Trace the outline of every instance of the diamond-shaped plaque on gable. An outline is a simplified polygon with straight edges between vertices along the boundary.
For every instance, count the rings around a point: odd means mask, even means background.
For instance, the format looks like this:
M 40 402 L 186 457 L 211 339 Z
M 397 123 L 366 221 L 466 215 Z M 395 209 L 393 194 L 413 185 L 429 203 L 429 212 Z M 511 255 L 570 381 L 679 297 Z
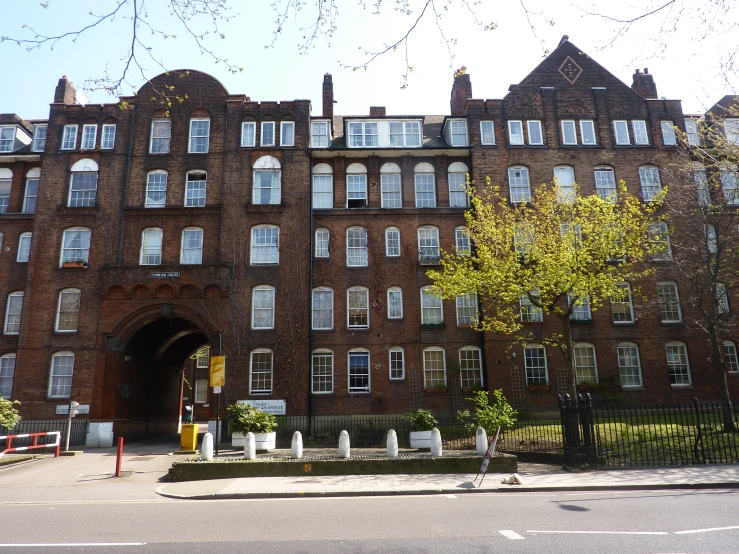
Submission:
M 559 68 L 559 72 L 570 84 L 574 84 L 584 70 L 568 55 Z

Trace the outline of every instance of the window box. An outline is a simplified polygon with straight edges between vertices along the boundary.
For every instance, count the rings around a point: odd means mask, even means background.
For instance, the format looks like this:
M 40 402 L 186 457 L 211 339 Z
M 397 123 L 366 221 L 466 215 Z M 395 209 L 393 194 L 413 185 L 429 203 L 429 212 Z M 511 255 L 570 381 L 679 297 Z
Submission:
M 75 260 L 73 261 L 66 261 L 62 263 L 62 268 L 86 268 L 88 264 L 87 263 L 86 261 L 80 260 Z
M 442 387 L 436 387 L 428 388 L 428 387 L 425 389 L 427 394 L 446 394 L 447 390 L 447 389 L 446 385 Z
M 591 319 L 571 319 L 570 322 L 571 325 L 589 325 L 593 324 L 593 320 Z
M 440 264 L 440 258 L 436 257 L 421 257 L 419 260 L 420 265 L 425 266 L 439 266 Z
M 551 389 L 549 384 L 538 384 L 536 385 L 528 385 L 528 391 L 533 392 L 547 392 Z
M 597 383 L 584 382 L 586 383 L 578 383 L 577 388 L 581 391 L 596 391 L 600 389 L 600 385 Z
M 432 323 L 422 324 L 421 327 L 423 329 L 444 329 L 445 327 L 445 323 L 443 322 L 441 323 Z

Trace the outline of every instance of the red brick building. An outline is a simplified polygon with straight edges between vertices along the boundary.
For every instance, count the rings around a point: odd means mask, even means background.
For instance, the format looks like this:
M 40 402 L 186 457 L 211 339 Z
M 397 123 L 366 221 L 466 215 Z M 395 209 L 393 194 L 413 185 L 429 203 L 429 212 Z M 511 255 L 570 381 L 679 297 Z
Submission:
M 322 114 L 313 114 L 309 101 L 259 102 L 228 92 L 216 79 L 194 70 L 158 76 L 121 105 L 77 104 L 74 86 L 66 77 L 59 81 L 47 121 L 26 122 L 14 116 L 0 115 L 0 295 L 8 299 L 0 345 L 0 394 L 21 400 L 24 419 L 53 419 L 70 397 L 89 407 L 90 420 L 114 424 L 117 435 L 174 431 L 184 405 L 194 404 L 196 420 L 215 418 L 215 397 L 207 384 L 207 351 L 227 355 L 226 400 L 284 400 L 287 414 L 313 416 L 399 414 L 416 407 L 456 410 L 467 389 L 501 387 L 514 402 L 550 410 L 567 376 L 557 352 L 510 346 L 502 337 L 474 332 L 468 324 L 477 312 L 477 298 L 441 301 L 428 291 L 427 269 L 438 265 L 439 251 L 471 248 L 462 228 L 468 200 L 461 187 L 467 173 L 480 184 L 487 175 L 514 201 L 526 198 L 535 183 L 577 181 L 583 192 L 605 194 L 622 178 L 634 194 L 649 196 L 676 152 L 668 130 L 686 127 L 680 101 L 658 99 L 653 76 L 637 71 L 629 88 L 564 38 L 559 47 L 501 100 L 474 100 L 469 74 L 454 76 L 449 116 L 387 115 L 385 107 L 371 107 L 367 116 L 334 116 L 332 76 L 324 76 Z M 596 381 L 611 373 L 621 380 L 625 400 L 637 402 L 717 397 L 703 339 L 686 332 L 679 313 L 673 321 L 636 300 L 616 317 L 610 309 L 581 314 L 576 334 L 583 373 Z M 181 100 L 167 110 L 150 98 L 172 84 Z M 677 283 L 664 265 L 642 289 Z M 688 367 L 670 367 L 665 346 L 685 355 Z M 108 440 L 108 428 L 94 427 L 90 443 Z M 529 391 L 527 385 L 543 382 L 545 391 Z

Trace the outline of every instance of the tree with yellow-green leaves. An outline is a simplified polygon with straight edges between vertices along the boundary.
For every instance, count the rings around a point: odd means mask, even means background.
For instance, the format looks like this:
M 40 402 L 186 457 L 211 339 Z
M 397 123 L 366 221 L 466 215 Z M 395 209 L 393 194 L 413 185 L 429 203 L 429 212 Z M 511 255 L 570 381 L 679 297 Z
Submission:
M 648 274 L 651 270 L 646 263 L 667 242 L 649 227 L 656 220 L 662 194 L 645 204 L 628 192 L 622 181 L 611 195 L 603 198 L 597 195 L 579 196 L 577 187 L 563 189 L 556 185 L 543 184 L 536 189 L 530 201 L 512 205 L 488 179 L 484 194 L 479 194 L 470 186 L 472 209 L 465 214 L 469 236 L 474 247 L 471 253 L 443 252 L 442 270 L 429 272 L 442 297 L 448 299 L 476 293 L 483 307 L 475 326 L 477 330 L 510 335 L 516 343 L 538 342 L 558 348 L 566 361 L 570 393 L 577 394 L 578 377 L 575 365 L 571 317 L 576 308 L 587 301 L 594 312 L 609 301 L 631 293 L 624 284 Z M 532 315 L 559 320 L 545 338 L 535 338 L 523 323 Z

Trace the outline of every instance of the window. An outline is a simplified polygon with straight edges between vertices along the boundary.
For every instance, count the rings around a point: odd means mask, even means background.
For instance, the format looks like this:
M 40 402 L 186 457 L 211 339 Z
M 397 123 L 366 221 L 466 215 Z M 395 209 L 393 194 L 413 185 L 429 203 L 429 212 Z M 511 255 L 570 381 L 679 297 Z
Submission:
M 320 258 L 329 258 L 329 243 L 330 237 L 329 230 L 325 228 L 318 228 L 315 233 L 315 257 Z
M 196 367 L 200 369 L 205 369 L 209 368 L 209 347 L 202 347 L 197 351 L 196 360 Z
M 370 361 L 369 352 L 365 350 L 351 350 L 348 356 L 348 392 L 370 392 Z
M 279 264 L 279 227 L 270 225 L 261 225 L 252 227 L 251 238 L 251 265 L 274 265 Z
M 258 349 L 251 352 L 250 361 L 250 394 L 272 394 L 273 367 L 273 352 L 268 349 Z
M 185 207 L 205 207 L 206 203 L 207 175 L 203 172 L 192 172 L 187 174 L 187 177 L 185 193 Z
M 22 233 L 19 237 L 17 256 L 16 262 L 25 263 L 29 262 L 31 243 L 32 237 L 32 233 L 26 232 L 27 233 Z
M 271 156 L 262 156 L 255 162 L 254 167 L 253 204 L 258 205 L 264 205 L 268 204 L 277 205 L 281 203 L 281 166 L 279 161 L 275 158 Z
M 362 164 L 354 163 L 347 168 L 347 208 L 359 208 L 367 206 L 367 170 Z
M 724 170 L 720 172 L 720 176 L 723 194 L 727 205 L 734 206 L 739 205 L 739 176 L 735 170 Z
M 432 286 L 428 286 L 421 289 L 421 325 L 443 325 L 443 303 L 439 290 Z
M 80 150 L 90 150 L 95 148 L 97 133 L 97 128 L 98 128 L 96 124 L 84 124 L 83 129 Z
M 621 283 L 616 286 L 617 292 L 611 297 L 612 319 L 614 323 L 634 323 L 634 316 L 630 285 L 627 283 Z
M 33 214 L 36 210 L 40 176 L 40 168 L 33 168 L 26 174 L 26 184 L 23 205 L 23 213 Z
M 208 379 L 198 379 L 195 381 L 194 400 L 195 403 L 207 403 L 207 397 Z
M 403 310 L 402 289 L 399 287 L 391 287 L 387 289 L 387 299 L 388 319 L 403 319 Z
M 241 129 L 241 147 L 254 147 L 256 143 L 255 141 L 256 137 L 256 122 L 243 121 Z
M 419 257 L 420 261 L 429 260 L 438 260 L 440 256 L 439 237 L 438 228 L 430 226 L 426 226 L 418 228 L 418 235 Z
M 0 398 L 10 399 L 12 393 L 14 372 L 16 358 L 16 354 L 6 354 L 0 357 Z
M 423 350 L 424 376 L 424 385 L 426 389 L 442 388 L 446 388 L 446 380 L 445 353 L 444 349 L 437 347 L 430 347 Z
M 618 198 L 615 181 L 614 170 L 608 167 L 595 167 L 594 172 L 596 191 L 599 197 L 607 201 L 617 202 Z
M 672 259 L 671 243 L 670 241 L 668 225 L 664 222 L 656 222 L 649 225 L 648 232 L 651 247 L 653 251 L 652 259 L 656 261 L 668 261 Z
M 575 199 L 575 186 L 574 169 L 569 166 L 558 166 L 554 168 L 554 178 L 557 186 L 559 186 L 558 201 L 562 203 L 572 203 Z
M 381 206 L 384 208 L 402 208 L 402 192 L 400 167 L 393 163 L 385 163 L 381 169 Z
M 737 356 L 737 351 L 735 343 L 731 341 L 724 341 L 723 344 L 724 361 L 728 372 L 734 373 L 739 371 L 739 360 Z
M 513 242 L 514 250 L 522 257 L 529 254 L 535 239 L 535 231 L 529 223 L 523 222 L 515 222 L 513 230 Z
M 429 163 L 420 163 L 415 168 L 415 186 L 416 208 L 436 208 L 434 169 Z
M 191 265 L 197 265 L 202 264 L 203 232 L 202 228 L 193 227 L 183 229 L 182 236 L 182 240 L 180 260 L 180 264 Z
M 171 128 L 171 121 L 167 119 L 156 119 L 152 121 L 152 125 L 150 149 L 150 153 L 170 153 Z
M 530 145 L 544 145 L 541 123 L 541 121 L 535 120 L 528 120 L 527 123 L 527 127 L 529 142 Z
M 12 178 L 12 171 L 6 168 L 0 168 L 0 213 L 7 213 L 10 197 Z
M 511 203 L 517 203 L 525 201 L 528 202 L 531 200 L 531 194 L 529 180 L 529 173 L 526 167 L 517 166 L 508 168 L 508 175 Z
M 641 387 L 642 383 L 639 350 L 637 345 L 633 343 L 622 343 L 617 346 L 617 354 L 621 383 L 623 388 L 634 387 Z
M 632 127 L 634 138 L 634 143 L 637 145 L 648 145 L 649 143 L 647 132 L 646 122 L 643 120 L 632 120 Z
M 68 203 L 68 207 L 90 207 L 95 206 L 98 177 L 98 164 L 94 161 L 90 159 L 84 159 L 75 163 L 71 168 L 71 179 Z
M 115 144 L 116 126 L 115 124 L 103 124 L 102 129 L 102 134 L 100 148 L 103 149 L 113 149 Z
M 696 188 L 698 205 L 702 207 L 708 207 L 712 202 L 711 193 L 705 168 L 701 163 L 695 163 L 693 167 L 693 180 L 696 184 Z
M 495 145 L 494 122 L 492 121 L 480 121 L 481 141 L 481 145 Z
M 467 228 L 463 226 L 455 228 L 455 246 L 457 255 L 462 256 L 469 256 L 471 253 L 471 248 L 470 239 Z
M 51 371 L 49 385 L 49 397 L 54 398 L 67 398 L 71 396 L 71 389 L 74 364 L 74 354 L 71 352 L 58 352 L 53 354 L 51 362 Z
M 392 347 L 389 351 L 389 380 L 401 380 L 405 378 L 404 367 L 404 350 L 400 347 Z
M 254 288 L 252 298 L 252 329 L 274 329 L 275 302 L 275 289 L 270 286 L 261 285 Z
M 319 349 L 312 352 L 312 393 L 320 394 L 323 393 L 333 393 L 333 385 L 334 361 L 333 352 L 329 350 Z
M 77 135 L 78 129 L 78 125 L 74 124 L 68 124 L 63 126 L 63 135 L 61 149 L 64 150 L 71 150 L 75 148 L 76 144 Z
M 264 147 L 267 146 L 275 146 L 275 122 L 271 121 L 265 121 L 261 123 L 260 146 Z
M 451 140 L 451 146 L 468 146 L 467 127 L 466 121 L 462 120 L 450 120 Z
M 714 225 L 710 224 L 704 224 L 704 228 L 707 247 L 709 254 L 714 254 L 714 255 L 718 253 L 718 242 L 717 238 L 716 229 Z
M 689 146 L 698 146 L 700 143 L 700 139 L 697 121 L 693 119 L 685 119 L 684 122 Z
M 400 232 L 398 228 L 394 227 L 388 227 L 385 231 L 385 237 L 386 257 L 399 257 L 401 253 Z
M 329 209 L 333 208 L 333 181 L 332 168 L 328 164 L 322 163 L 314 166 L 312 178 L 313 182 L 313 193 L 312 200 L 314 209 Z
M 456 311 L 457 325 L 462 326 L 473 325 L 477 323 L 478 319 L 478 299 L 475 293 L 468 294 L 456 297 Z
M 363 287 L 354 287 L 347 290 L 347 306 L 348 328 L 369 328 L 369 290 Z
M 329 146 L 329 121 L 313 121 L 311 127 L 311 146 L 314 148 L 325 148 Z
M 459 350 L 460 374 L 461 386 L 464 390 L 482 386 L 482 373 L 481 350 L 475 347 L 464 347 Z
M 627 121 L 623 120 L 617 120 L 613 121 L 615 137 L 617 145 L 629 145 L 630 143 L 628 131 L 628 126 Z
M 46 138 L 47 140 L 48 126 L 46 125 L 36 125 L 34 129 L 34 133 L 32 147 L 32 151 L 37 152 L 42 152 L 45 150 Z
M 421 146 L 421 129 L 420 122 L 416 121 L 391 121 L 389 124 L 389 143 L 391 147 L 400 147 L 404 146 L 408 147 Z
M 470 206 L 470 199 L 467 190 L 467 174 L 469 170 L 466 165 L 460 162 L 454 162 L 449 167 L 448 179 L 450 207 L 461 207 L 466 208 Z
M 584 343 L 575 343 L 573 350 L 574 362 L 577 382 L 581 384 L 584 383 L 598 383 L 598 378 L 597 365 L 595 352 L 595 348 L 592 344 Z
M 543 312 L 542 308 L 533 304 L 528 294 L 521 296 L 519 301 L 520 307 L 520 317 L 522 323 L 543 323 Z
M 727 291 L 726 284 L 719 282 L 716 285 L 716 310 L 718 314 L 724 314 L 730 312 L 730 308 Z
M 659 194 L 661 190 L 661 184 L 659 175 L 659 171 L 656 167 L 644 166 L 639 168 L 639 172 L 643 199 L 645 202 L 649 202 Z
M 524 145 L 523 126 L 522 121 L 518 120 L 512 120 L 508 121 L 509 143 L 511 145 Z
M 142 231 L 142 235 L 140 257 L 140 265 L 160 265 L 162 262 L 162 253 L 163 231 L 159 228 L 147 228 Z
M 546 351 L 545 346 L 538 344 L 527 344 L 524 348 L 524 360 L 526 375 L 527 385 L 544 385 L 548 384 L 548 371 Z
M 679 323 L 682 321 L 680 304 L 677 284 L 673 282 L 657 282 L 657 294 L 660 311 L 660 319 L 662 323 Z
M 348 122 L 349 136 L 349 147 L 374 147 L 378 146 L 378 124 L 375 122 Z
M 577 145 L 576 124 L 574 120 L 561 120 L 562 136 L 562 144 L 567 145 Z
M 568 303 L 572 305 L 572 311 L 570 315 L 570 321 L 592 321 L 592 316 L 590 304 L 588 297 L 576 298 L 574 305 L 572 304 L 574 297 L 568 293 Z
M 71 288 L 62 290 L 59 294 L 55 331 L 59 332 L 73 332 L 77 331 L 80 306 L 81 291 L 78 289 Z
M 368 257 L 367 230 L 362 227 L 351 227 L 347 229 L 347 267 L 364 267 L 368 265 Z
M 145 206 L 147 208 L 157 208 L 166 206 L 166 196 L 168 176 L 167 171 L 154 171 L 147 174 L 147 180 Z M 191 178 L 196 176 L 196 174 L 188 174 L 187 179 L 187 185 L 189 190 Z
M 60 266 L 69 262 L 76 262 L 86 267 L 89 260 L 89 252 L 91 237 L 91 233 L 90 229 L 78 227 L 80 228 L 73 228 L 65 229 L 63 233 L 62 248 Z
M 6 313 L 5 317 L 4 334 L 9 335 L 15 335 L 19 334 L 21 322 L 21 318 L 24 296 L 24 292 L 22 291 L 10 293 L 7 298 Z
M 686 345 L 680 342 L 669 342 L 665 345 L 670 384 L 673 386 L 687 386 L 691 385 L 691 377 Z
M 280 146 L 285 146 L 290 147 L 295 145 L 295 122 L 291 121 L 284 121 L 280 123 Z
M 673 121 L 661 121 L 661 127 L 663 142 L 664 146 L 676 146 L 676 138 Z
M 190 126 L 189 153 L 207 153 L 209 149 L 209 141 L 210 119 L 190 119 Z
M 580 120 L 580 128 L 582 144 L 585 145 L 595 145 L 597 142 L 595 134 L 594 124 L 594 120 Z
M 739 119 L 724 119 L 724 129 L 728 145 L 735 146 L 739 145 Z
M 312 291 L 312 329 L 317 330 L 328 330 L 333 329 L 333 290 L 326 288 L 317 288 Z
M 0 127 L 0 152 L 12 152 L 14 144 L 15 136 L 15 127 Z

